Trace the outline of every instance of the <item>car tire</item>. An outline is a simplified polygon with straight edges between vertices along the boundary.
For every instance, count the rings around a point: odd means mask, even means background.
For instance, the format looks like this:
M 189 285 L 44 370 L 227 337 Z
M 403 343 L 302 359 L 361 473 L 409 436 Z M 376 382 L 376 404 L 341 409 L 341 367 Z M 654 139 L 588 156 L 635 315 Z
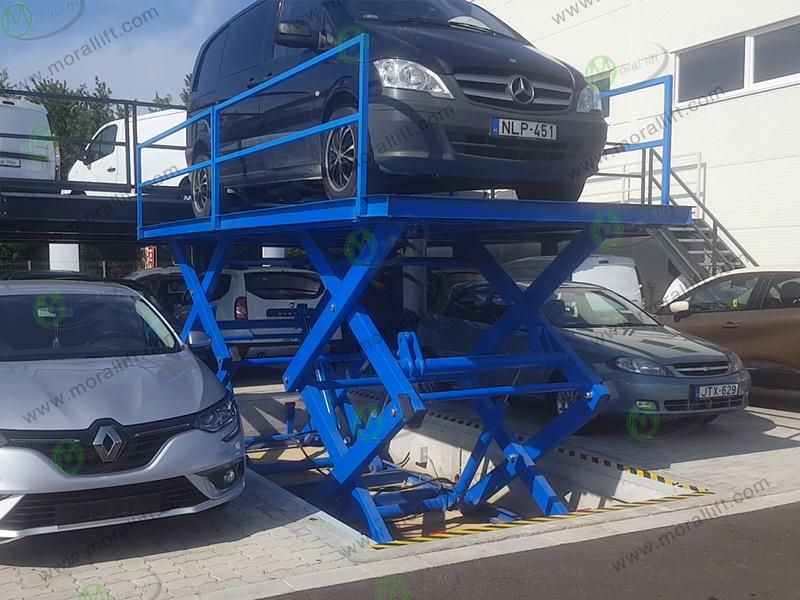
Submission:
M 193 213 L 195 218 L 204 218 L 210 216 L 211 210 L 210 183 L 210 168 L 206 167 L 192 172 L 190 175 L 191 189 L 191 201 Z M 204 151 L 194 157 L 194 164 L 201 163 L 210 160 L 210 156 Z
M 329 200 L 336 200 L 352 198 L 356 196 L 357 188 L 357 160 L 359 155 L 358 144 L 358 125 L 354 123 L 326 132 L 322 139 L 321 162 L 322 181 L 325 194 Z M 356 114 L 358 110 L 352 106 L 335 109 L 327 120 L 331 121 Z M 374 167 L 372 154 L 370 149 L 368 160 L 367 176 L 370 184 L 370 188 L 375 188 L 377 171 Z
M 517 186 L 515 189 L 518 199 L 529 200 L 559 201 L 572 202 L 577 201 L 583 193 L 585 182 L 578 183 L 558 184 L 547 183 L 543 184 L 532 184 L 521 186 Z

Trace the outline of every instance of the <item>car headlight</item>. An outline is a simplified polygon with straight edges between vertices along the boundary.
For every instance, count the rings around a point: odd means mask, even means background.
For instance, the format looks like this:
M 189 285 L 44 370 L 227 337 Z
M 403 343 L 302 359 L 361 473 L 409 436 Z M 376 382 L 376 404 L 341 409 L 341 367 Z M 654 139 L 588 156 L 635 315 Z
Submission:
M 194 426 L 198 429 L 209 432 L 216 432 L 228 426 L 236 421 L 239 417 L 238 406 L 235 399 L 232 394 L 228 394 L 224 399 L 207 409 L 197 415 Z
M 612 361 L 612 365 L 618 369 L 625 371 L 642 375 L 661 376 L 669 376 L 669 372 L 662 366 L 650 360 L 630 357 L 621 357 Z
M 596 86 L 590 84 L 582 90 L 578 98 L 577 109 L 577 113 L 589 113 L 593 111 L 602 111 L 602 102 L 599 90 Z
M 453 99 L 453 95 L 439 76 L 429 69 L 417 63 L 400 59 L 382 59 L 374 62 L 382 84 L 385 88 L 402 89 L 426 92 L 437 97 Z
M 731 373 L 737 373 L 745 369 L 743 362 L 740 357 L 736 354 L 732 352 L 725 352 L 727 357 L 729 365 L 729 369 Z

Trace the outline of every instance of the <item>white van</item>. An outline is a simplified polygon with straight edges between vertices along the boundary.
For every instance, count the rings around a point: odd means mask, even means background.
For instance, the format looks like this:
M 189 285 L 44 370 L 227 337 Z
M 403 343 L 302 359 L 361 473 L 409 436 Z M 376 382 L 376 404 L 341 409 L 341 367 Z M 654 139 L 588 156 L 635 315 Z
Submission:
M 581 264 L 570 277 L 570 281 L 597 285 L 615 292 L 640 307 L 644 309 L 644 300 L 643 287 L 638 270 L 633 259 L 627 257 L 600 255 L 592 255 Z M 555 257 L 549 256 L 544 257 L 528 257 L 507 262 L 505 266 L 511 276 L 517 281 L 525 282 L 534 280 Z
M 125 144 L 125 119 L 119 119 L 105 124 L 96 133 L 68 174 L 68 181 L 125 185 L 127 181 L 127 165 L 130 160 L 131 193 L 135 193 L 135 173 L 133 169 L 133 159 L 135 148 L 132 128 L 132 120 L 129 120 L 129 142 L 127 150 Z M 185 149 L 145 149 L 142 153 L 142 182 L 186 168 Z M 141 143 L 184 122 L 187 118 L 185 110 L 172 109 L 138 115 L 137 120 L 137 141 Z M 180 179 L 172 179 L 156 184 L 162 186 L 179 186 L 179 197 L 191 200 L 191 192 L 188 175 Z M 184 128 L 156 144 L 184 148 L 186 144 L 186 134 Z M 109 195 L 105 191 L 86 191 L 87 195 Z
M 0 178 L 35 179 L 52 181 L 58 178 L 60 158 L 57 144 L 52 140 L 43 140 L 24 137 L 5 137 L 9 135 L 32 136 L 53 136 L 47 111 L 43 106 L 19 99 L 0 98 Z

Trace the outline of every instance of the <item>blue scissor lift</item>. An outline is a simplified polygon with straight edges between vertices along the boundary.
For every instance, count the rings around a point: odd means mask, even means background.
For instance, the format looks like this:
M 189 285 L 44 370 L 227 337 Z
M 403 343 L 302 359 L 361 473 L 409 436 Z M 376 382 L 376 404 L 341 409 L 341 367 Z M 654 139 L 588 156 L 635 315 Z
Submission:
M 393 540 L 385 520 L 427 512 L 477 508 L 516 478 L 521 481 L 544 516 L 569 512 L 536 464 L 542 457 L 596 416 L 609 396 L 608 388 L 583 364 L 555 328 L 542 317 L 539 307 L 607 237 L 634 228 L 686 224 L 690 218 L 688 209 L 626 205 L 366 194 L 366 160 L 358 163 L 358 194 L 347 200 L 310 202 L 222 215 L 217 181 L 221 164 L 352 123 L 358 123 L 358 148 L 367 148 L 368 116 L 369 42 L 363 34 L 228 101 L 191 117 L 187 122 L 137 146 L 138 164 L 143 150 L 201 118 L 210 121 L 212 143 L 211 160 L 145 183 L 137 171 L 140 241 L 169 243 L 194 301 L 182 334 L 185 340 L 198 321 L 211 340 L 220 379 L 231 386 L 231 375 L 237 368 L 286 364 L 283 380 L 286 390 L 299 392 L 310 420 L 300 432 L 294 428 L 294 404 L 289 405 L 286 434 L 247 440 L 258 447 L 316 443 L 324 447 L 328 458 L 309 458 L 298 465 L 254 466 L 274 472 L 293 468 L 329 470 L 315 497 L 326 507 L 348 499 L 361 511 L 371 537 L 380 544 Z M 478 269 L 509 307 L 478 343 L 459 357 L 434 358 L 424 355 L 414 331 L 400 331 L 395 344 L 385 340 L 361 300 L 368 286 L 401 241 L 423 235 L 432 242 L 452 245 L 456 262 Z M 340 54 L 358 50 L 359 113 L 223 156 L 219 149 L 220 111 Z M 229 252 L 236 243 L 303 248 L 327 290 L 312 315 L 301 307 L 292 318 L 245 322 L 217 322 L 208 297 L 229 261 Z M 419 427 L 432 403 L 468 400 L 484 426 L 462 472 L 452 487 L 404 471 L 380 457 L 402 427 Z M 211 169 L 211 215 L 207 218 L 144 226 L 141 191 L 149 185 L 202 168 Z M 572 241 L 527 289 L 521 289 L 486 248 L 488 244 L 539 239 L 556 233 Z M 579 390 L 581 399 L 525 442 L 519 442 L 505 422 L 507 396 L 549 393 L 561 390 Z M 295 327 L 302 341 L 294 357 L 235 360 L 226 343 L 225 330 L 244 328 Z M 559 370 L 565 382 L 484 386 L 478 379 L 482 372 L 508 371 L 510 382 L 521 369 Z M 387 401 L 370 419 L 361 418 L 348 393 L 355 389 L 382 387 Z M 214 246 L 209 263 L 201 278 L 188 259 L 185 245 L 190 243 Z M 325 354 L 336 332 L 346 326 L 357 345 L 350 354 Z M 503 344 L 523 326 L 528 329 L 528 352 L 521 355 L 502 354 Z M 329 249 L 342 248 L 354 232 L 362 239 L 372 240 L 349 262 Z M 493 441 L 501 449 L 505 460 L 478 478 L 478 470 Z M 663 78 L 636 88 L 663 84 L 668 91 L 665 112 L 671 111 L 671 78 Z M 406 487 L 373 495 L 369 489 L 406 483 Z M 669 130 L 661 143 L 668 158 Z

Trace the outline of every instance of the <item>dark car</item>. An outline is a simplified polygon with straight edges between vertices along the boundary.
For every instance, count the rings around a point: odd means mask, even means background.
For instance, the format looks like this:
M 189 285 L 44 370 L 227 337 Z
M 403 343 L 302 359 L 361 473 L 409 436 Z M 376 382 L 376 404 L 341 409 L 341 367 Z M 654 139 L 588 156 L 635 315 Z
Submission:
M 465 0 L 260 0 L 221 27 L 202 45 L 194 70 L 188 108 L 190 116 L 253 87 L 362 32 L 370 34 L 369 131 L 370 137 L 369 192 L 428 193 L 498 188 L 514 188 L 520 198 L 577 201 L 587 177 L 595 173 L 590 158 L 603 150 L 607 131 L 598 93 L 577 70 L 537 50 L 523 37 L 487 11 Z M 289 202 L 318 193 L 332 199 L 354 197 L 356 188 L 357 126 L 350 125 L 223 164 L 220 173 L 222 186 L 239 202 Z M 221 114 L 220 152 L 231 152 L 357 112 L 358 56 L 347 52 L 230 107 Z M 210 144 L 207 119 L 188 127 L 187 162 L 193 165 L 208 160 Z M 207 169 L 193 175 L 193 207 L 197 217 L 209 214 Z

